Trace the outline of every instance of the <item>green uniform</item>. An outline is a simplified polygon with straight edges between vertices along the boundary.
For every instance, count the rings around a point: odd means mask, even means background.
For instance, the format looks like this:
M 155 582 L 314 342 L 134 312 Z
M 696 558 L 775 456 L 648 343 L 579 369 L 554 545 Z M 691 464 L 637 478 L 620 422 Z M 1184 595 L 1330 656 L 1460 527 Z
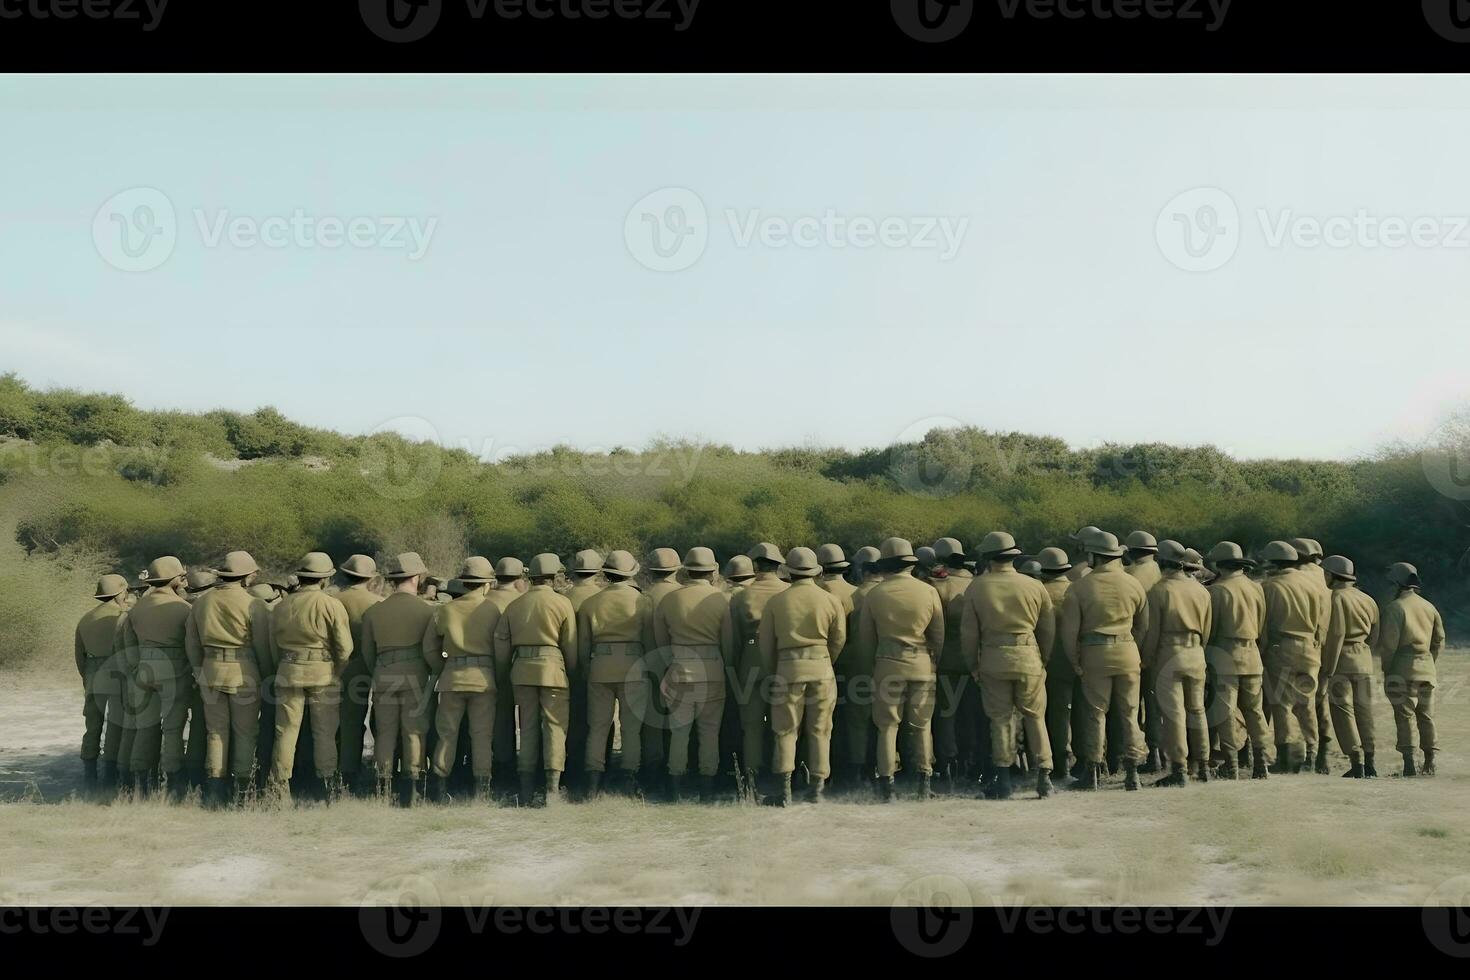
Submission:
M 656 647 L 669 651 L 670 664 L 659 685 L 669 707 L 670 740 L 667 772 L 676 777 L 687 774 L 690 731 L 697 727 L 699 740 L 698 770 L 701 776 L 715 776 L 719 767 L 719 732 L 726 699 L 726 664 L 731 662 L 731 598 L 706 579 L 697 579 L 658 600 L 653 616 Z
M 1103 762 L 1106 721 L 1110 713 L 1117 718 L 1122 737 L 1121 755 L 1124 762 L 1136 764 L 1144 759 L 1147 750 L 1138 723 L 1141 665 L 1137 642 L 1148 626 L 1148 605 L 1145 590 L 1117 561 L 1109 561 L 1074 583 L 1065 595 L 1058 630 L 1072 669 L 1081 676 L 1088 725 L 1083 740 L 1083 758 L 1090 763 Z
M 1331 610 L 1323 647 L 1321 676 L 1326 679 L 1327 701 L 1340 748 L 1348 757 L 1357 758 L 1361 753 L 1374 754 L 1375 742 L 1372 709 L 1374 678 L 1373 651 L 1379 640 L 1379 610 L 1374 600 L 1350 582 L 1342 581 L 1331 588 Z
M 1036 768 L 1052 770 L 1053 758 L 1046 723 L 1046 664 L 1043 651 L 1051 651 L 1056 631 L 1051 594 L 1045 585 L 1007 565 L 992 568 L 974 580 L 962 598 L 959 652 L 968 671 L 978 679 L 983 707 L 990 726 L 991 762 L 996 768 L 1008 768 L 1017 761 L 1016 717 L 1019 712 Z
M 1172 765 L 1209 763 L 1209 731 L 1205 711 L 1206 660 L 1204 646 L 1212 634 L 1212 604 L 1208 590 L 1183 569 L 1172 569 L 1162 575 L 1148 593 L 1148 627 L 1139 652 L 1144 671 L 1154 678 L 1160 746 Z
M 769 720 L 765 678 L 758 649 L 759 629 L 764 609 L 770 599 L 790 587 L 771 571 L 762 571 L 739 593 L 730 600 L 730 627 L 729 648 L 733 653 L 730 693 L 737 705 L 741 744 L 740 765 L 744 771 L 769 769 L 769 760 L 766 743 Z
M 1266 603 L 1266 642 L 1264 663 L 1277 745 L 1305 746 L 1308 757 L 1317 736 L 1315 695 L 1321 662 L 1321 646 L 1325 631 L 1324 600 L 1318 570 L 1290 569 L 1269 575 L 1263 584 Z
M 605 771 L 608 740 L 614 724 L 615 710 L 621 729 L 621 769 L 634 773 L 641 765 L 642 732 L 649 705 L 649 687 L 643 660 L 645 652 L 653 648 L 653 600 L 625 581 L 616 581 L 583 602 L 577 612 L 578 661 L 585 663 L 589 720 L 585 751 L 587 771 L 600 773 Z
M 114 645 L 119 619 L 125 614 L 122 605 L 114 599 L 100 601 L 81 618 L 74 633 L 74 655 L 76 667 L 83 683 L 83 711 L 85 728 L 80 757 L 87 761 L 102 758 L 105 762 L 118 763 L 124 723 L 124 699 L 126 691 L 127 674 L 120 659 L 114 657 Z
M 304 584 L 277 604 L 271 613 L 271 635 L 272 658 L 276 666 L 276 704 L 271 779 L 280 784 L 292 778 L 297 744 L 304 715 L 309 715 L 314 769 L 318 778 L 332 779 L 337 773 L 340 678 L 354 649 L 347 610 L 340 601 L 316 586 Z
M 431 771 L 442 780 L 451 775 L 462 721 L 468 717 L 472 773 L 479 780 L 492 776 L 498 691 L 493 640 L 502 612 L 500 605 L 488 599 L 486 590 L 479 589 L 436 607 L 423 636 L 422 649 L 438 697 L 434 723 L 437 737 Z
M 866 766 L 869 760 L 869 744 L 875 732 L 873 720 L 873 658 L 858 642 L 860 608 L 867 595 L 883 580 L 883 575 L 874 573 L 856 586 L 850 598 L 851 608 L 848 617 L 848 631 L 849 649 L 839 665 L 840 712 L 844 715 L 842 726 L 845 740 L 845 754 L 850 764 Z
M 794 577 L 790 587 L 774 596 L 766 603 L 757 637 L 763 673 L 772 678 L 770 697 L 772 730 L 774 738 L 772 771 L 782 775 L 794 772 L 798 737 L 803 732 L 808 740 L 806 757 L 812 778 L 824 780 L 831 777 L 830 743 L 837 692 L 834 665 L 846 644 L 846 613 L 842 602 L 809 577 Z
M 586 766 L 585 759 L 588 731 L 589 691 L 586 674 L 588 664 L 585 659 L 579 659 L 577 673 L 570 678 L 570 697 L 568 731 L 568 770 L 575 773 L 583 772 Z M 606 586 L 595 575 L 577 577 L 573 585 L 563 594 L 571 603 L 575 614 L 585 601 L 601 592 Z
M 363 617 L 368 609 L 382 601 L 382 597 L 368 588 L 368 583 L 365 579 L 334 594 L 348 614 L 348 624 L 352 642 L 352 653 L 342 673 L 340 684 L 340 706 L 338 747 L 338 765 L 346 780 L 352 780 L 361 769 L 372 676 L 361 655 Z
M 1416 591 L 1407 589 L 1382 608 L 1377 651 L 1384 671 L 1386 696 L 1392 706 L 1397 730 L 1397 749 L 1402 753 L 1412 753 L 1417 745 L 1426 752 L 1434 752 L 1438 749 L 1433 714 L 1433 699 L 1437 678 L 1436 661 L 1445 643 L 1445 629 L 1439 612 Z
M 374 762 L 379 780 L 392 778 L 395 751 L 401 749 L 403 774 L 415 780 L 426 770 L 425 742 L 431 699 L 430 681 L 422 647 L 424 635 L 437 606 L 408 592 L 395 592 L 363 613 L 361 656 L 372 677 L 372 699 L 374 722 Z
M 118 621 L 125 666 L 133 681 L 135 734 L 129 766 L 135 775 L 157 770 L 172 776 L 184 767 L 184 724 L 195 684 L 185 650 L 186 622 L 193 606 L 170 588 L 152 588 Z
M 645 652 L 644 663 L 650 696 L 650 708 L 645 718 L 640 758 L 642 766 L 653 769 L 663 768 L 667 763 L 668 709 L 660 687 L 663 677 L 671 663 L 670 652 L 660 644 L 655 644 L 654 648 Z M 644 592 L 655 610 L 664 597 L 683 587 L 671 576 L 653 581 Z
M 515 771 L 517 748 L 517 735 L 516 710 L 513 686 L 510 681 L 508 667 L 504 671 L 498 663 L 496 669 L 496 701 L 492 747 L 494 771 L 509 774 Z M 498 584 L 486 595 L 486 601 L 496 605 L 502 613 L 510 604 L 522 594 L 513 581 Z
M 1207 642 L 1206 659 L 1213 674 L 1215 687 L 1214 718 L 1223 752 L 1233 756 L 1244 747 L 1246 734 L 1267 761 L 1274 761 L 1274 753 L 1264 709 L 1262 648 L 1266 631 L 1266 602 L 1263 587 L 1240 569 L 1226 569 L 1208 587 L 1211 603 L 1211 632 Z
M 957 761 L 971 762 L 976 753 L 976 724 L 984 724 L 984 714 L 979 709 L 980 693 L 961 649 L 961 628 L 965 593 L 977 578 L 966 569 L 945 569 L 946 574 L 929 578 L 929 584 L 939 593 L 945 616 L 945 643 L 937 662 L 936 707 L 933 723 L 935 750 L 941 768 Z
M 921 774 L 932 773 L 933 745 L 931 725 L 936 695 L 936 664 L 945 642 L 944 612 L 938 592 L 904 570 L 889 574 L 861 600 L 858 610 L 858 644 L 866 664 L 871 664 L 873 683 L 872 720 L 878 731 L 877 770 L 880 777 L 891 778 L 897 770 L 897 750 L 900 727 L 914 747 L 912 756 Z
M 191 606 L 186 629 L 186 653 L 201 689 L 208 734 L 205 759 L 206 776 L 219 779 L 231 771 L 239 781 L 250 777 L 255 762 L 260 713 L 261 679 L 273 673 L 270 637 L 270 611 L 265 602 L 249 594 L 238 581 L 221 581 Z
M 571 602 L 546 584 L 535 584 L 509 605 L 497 621 L 494 648 L 498 666 L 509 671 L 518 713 L 520 742 L 517 757 L 517 771 L 524 775 L 542 769 L 558 773 L 565 772 L 567 728 L 569 717 L 569 679 L 577 670 L 576 619 Z

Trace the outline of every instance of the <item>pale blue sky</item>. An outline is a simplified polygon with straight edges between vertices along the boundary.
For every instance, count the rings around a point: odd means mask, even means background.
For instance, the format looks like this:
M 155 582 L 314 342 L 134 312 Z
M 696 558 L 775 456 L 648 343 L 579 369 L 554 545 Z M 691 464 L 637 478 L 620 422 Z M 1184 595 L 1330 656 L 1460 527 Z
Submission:
M 796 444 L 883 445 L 939 419 L 1060 436 L 1075 445 L 1144 440 L 1215 444 L 1241 455 L 1349 456 L 1393 438 L 1417 439 L 1470 398 L 1470 232 L 1458 219 L 1470 214 L 1470 79 L 1450 77 L 1295 78 L 1291 77 L 172 77 L 0 78 L 0 366 L 33 382 L 120 391 L 146 407 L 250 409 L 268 403 L 305 422 L 361 433 L 407 415 L 427 422 L 395 425 L 480 452 L 643 444 L 656 435 L 708 438 L 751 448 Z M 435 222 L 420 259 L 401 249 L 207 244 L 221 212 L 257 223 L 298 210 L 315 219 Z M 930 216 L 966 223 L 952 258 L 933 248 L 740 245 L 753 211 L 760 217 L 898 219 L 915 235 Z M 177 212 L 174 250 L 152 271 L 124 272 L 105 261 L 92 227 L 105 201 L 134 186 L 160 190 Z M 634 203 L 665 186 L 693 190 L 707 210 L 705 251 L 687 270 L 660 273 L 641 265 L 624 232 Z M 1214 271 L 1184 271 L 1161 248 L 1170 199 L 1197 186 L 1219 188 L 1239 210 L 1234 256 Z M 1270 242 L 1276 228 L 1362 213 L 1371 221 L 1433 219 L 1423 241 L 1460 243 L 1385 248 L 1356 231 L 1344 247 Z

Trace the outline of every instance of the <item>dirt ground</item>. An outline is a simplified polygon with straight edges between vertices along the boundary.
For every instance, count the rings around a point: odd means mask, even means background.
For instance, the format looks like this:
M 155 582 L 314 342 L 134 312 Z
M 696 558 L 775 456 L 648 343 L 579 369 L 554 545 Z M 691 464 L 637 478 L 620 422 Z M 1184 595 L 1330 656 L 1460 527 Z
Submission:
M 0 903 L 345 904 L 386 900 L 408 888 L 424 900 L 453 904 L 890 904 L 917 890 L 943 888 L 964 904 L 1070 903 L 1417 904 L 1470 881 L 1470 778 L 1460 749 L 1470 737 L 1470 651 L 1458 650 L 1442 658 L 1438 717 L 1443 753 L 1435 779 L 1356 781 L 1309 775 L 1124 793 L 1117 781 L 1096 794 L 1061 793 L 1042 801 L 1027 792 L 1004 804 L 957 798 L 886 805 L 850 799 L 782 810 L 733 803 L 717 806 L 648 804 L 617 798 L 544 810 L 516 810 L 467 803 L 406 811 L 358 801 L 280 811 L 209 812 L 152 801 L 104 806 L 79 801 L 80 691 L 55 675 L 0 677 L 0 826 Z M 1397 771 L 1390 711 L 1377 704 L 1381 773 Z

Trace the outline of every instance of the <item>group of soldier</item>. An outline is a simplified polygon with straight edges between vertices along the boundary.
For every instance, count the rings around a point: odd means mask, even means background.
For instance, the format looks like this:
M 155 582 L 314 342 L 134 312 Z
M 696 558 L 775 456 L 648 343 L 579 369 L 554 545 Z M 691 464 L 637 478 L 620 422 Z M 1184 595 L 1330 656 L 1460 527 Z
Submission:
M 330 802 L 347 790 L 412 805 L 461 794 L 533 805 L 610 792 L 712 800 L 733 790 L 778 805 L 821 800 L 836 771 L 836 788 L 893 801 L 900 787 L 921 799 L 975 785 L 983 798 L 1008 799 L 1019 776 L 1047 797 L 1057 784 L 1092 790 L 1121 771 L 1124 789 L 1138 789 L 1139 773 L 1162 772 L 1155 785 L 1329 770 L 1329 737 L 1335 733 L 1352 778 L 1377 776 L 1372 709 L 1380 677 L 1395 717 L 1403 776 L 1433 775 L 1436 746 L 1432 706 L 1444 626 L 1408 563 L 1387 569 L 1395 594 L 1381 605 L 1357 588 L 1353 563 L 1308 539 L 1269 542 L 1254 560 L 1232 541 L 1201 553 L 1137 530 L 1124 540 L 1090 525 L 1071 536 L 1072 546 L 1025 555 L 1008 532 L 988 533 L 972 554 L 948 536 L 918 550 L 897 536 L 847 556 L 837 544 L 781 550 L 765 542 L 719 566 L 710 548 L 654 549 L 645 568 L 627 551 L 579 551 L 568 572 L 557 555 L 466 559 L 451 583 L 434 581 L 418 553 L 334 560 L 320 551 L 304 555 L 287 583 L 270 587 L 248 552 L 230 552 L 214 569 L 187 571 L 175 556 L 155 559 L 132 588 L 122 575 L 105 575 L 76 631 L 75 659 L 85 687 L 84 780 L 89 793 L 185 797 L 195 786 L 208 807 L 306 796 Z M 371 769 L 363 771 L 365 732 L 373 733 Z

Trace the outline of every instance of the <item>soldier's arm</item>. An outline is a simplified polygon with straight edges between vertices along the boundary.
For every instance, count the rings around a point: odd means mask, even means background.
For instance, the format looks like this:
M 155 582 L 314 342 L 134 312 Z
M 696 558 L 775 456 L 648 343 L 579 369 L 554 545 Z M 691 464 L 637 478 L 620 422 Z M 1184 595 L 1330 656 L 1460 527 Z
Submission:
M 185 649 L 186 655 L 196 679 L 202 670 L 203 658 L 203 648 L 200 640 L 198 626 L 198 607 L 196 606 L 190 613 L 186 620 L 185 633 Z
M 1318 614 L 1316 618 L 1315 638 L 1319 649 L 1325 643 L 1327 624 L 1331 617 L 1330 605 L 1318 592 L 1317 596 L 1318 608 Z
M 1201 640 L 1202 644 L 1207 643 L 1213 631 L 1213 607 L 1212 603 L 1206 603 L 1203 610 L 1204 621 L 1201 636 Z
M 256 599 L 250 605 L 250 614 L 251 627 L 249 643 L 255 654 L 258 669 L 262 680 L 275 673 L 277 667 L 274 651 L 271 610 L 263 601 Z
M 876 623 L 871 612 L 871 608 L 869 602 L 864 602 L 859 608 L 858 647 L 866 663 L 871 663 L 876 653 L 877 642 L 878 638 L 877 634 Z
M 75 663 L 79 676 L 85 677 L 85 666 L 86 656 L 85 645 L 83 641 L 80 623 L 74 631 L 74 657 Z
M 1081 619 L 1080 607 L 1074 587 L 1067 592 L 1063 600 L 1059 629 L 1063 651 L 1078 676 L 1082 675 L 1082 665 L 1080 657 L 1079 632 Z
M 1131 631 L 1134 641 L 1140 645 L 1146 636 L 1150 621 L 1150 614 L 1149 610 L 1150 604 L 1149 597 L 1145 594 L 1140 605 L 1135 611 Z
M 943 606 L 937 590 L 931 590 L 930 598 L 931 617 L 925 631 L 926 642 L 929 648 L 931 660 L 937 663 L 944 644 L 945 628 L 945 622 Z
M 653 623 L 654 645 L 656 649 L 667 649 L 670 645 L 670 633 L 667 622 L 667 615 L 664 602 L 660 602 L 656 608 L 653 617 Z M 728 622 L 722 624 L 722 629 L 728 629 Z M 728 606 L 725 613 L 728 620 Z
M 1380 629 L 1380 616 L 1376 603 L 1372 605 L 1372 620 L 1369 633 L 1366 641 L 1371 651 L 1378 649 L 1378 644 Z
M 1436 663 L 1445 642 L 1446 636 L 1441 614 L 1436 609 L 1434 617 L 1433 631 L 1430 643 L 1430 650 L 1432 658 Z
M 832 662 L 836 663 L 846 645 L 847 635 L 847 613 L 844 602 L 833 601 L 834 613 L 828 635 L 828 644 L 829 652 Z
M 1045 666 L 1053 647 L 1056 633 L 1056 609 L 1049 592 L 1043 587 L 1039 591 L 1041 602 L 1041 607 L 1035 632 L 1035 637 L 1042 661 Z
M 1167 602 L 1157 589 L 1150 594 L 1144 608 L 1147 615 L 1147 624 L 1144 630 L 1142 640 L 1139 644 L 1141 665 L 1146 668 L 1152 668 L 1161 636 L 1162 622 L 1167 606 Z M 1135 636 L 1137 630 L 1135 617 Z
M 506 614 L 507 610 L 502 610 L 493 635 L 493 648 L 497 673 L 500 678 L 507 676 L 511 663 L 512 650 L 509 618 Z
M 973 676 L 978 670 L 978 654 L 981 631 L 981 625 L 973 604 L 969 599 L 967 594 L 961 600 L 962 604 L 960 642 L 960 653 L 962 661 Z
M 589 617 L 586 611 L 586 602 L 576 615 L 576 640 L 578 660 L 584 664 L 591 661 L 592 631 Z
M 124 614 L 120 619 L 114 633 L 114 655 L 121 653 L 121 661 L 129 674 L 134 673 L 137 669 L 139 661 L 138 642 L 135 630 L 132 625 L 129 614 Z
M 443 613 L 443 609 L 435 611 L 434 615 L 429 619 L 421 644 L 421 651 L 432 676 L 437 676 L 443 669 L 445 662 L 442 636 L 439 626 L 439 620 Z
M 365 616 L 360 630 L 361 640 L 361 654 L 364 666 L 369 676 L 375 672 L 376 664 L 377 647 L 371 620 L 371 617 Z
M 354 649 L 348 613 L 340 601 L 333 601 L 331 616 L 331 631 L 333 642 L 335 665 L 334 673 L 339 676 L 346 665 Z
M 1323 677 L 1329 677 L 1334 673 L 1339 660 L 1345 635 L 1345 611 L 1342 603 L 1334 599 L 1328 626 L 1321 649 L 1321 669 Z
M 656 647 L 656 641 L 654 628 L 655 610 L 651 597 L 643 596 L 639 601 L 640 622 L 639 627 L 640 639 L 646 653 Z
M 759 660 L 763 675 L 768 676 L 775 673 L 777 655 L 774 626 L 768 605 L 766 611 L 763 616 L 757 633 Z
M 1379 643 L 1377 651 L 1384 674 L 1389 671 L 1400 642 L 1401 624 L 1400 615 L 1396 606 L 1391 605 L 1381 615 L 1381 628 L 1379 636 Z
M 568 613 L 563 619 L 559 628 L 559 643 L 569 675 L 575 674 L 578 664 L 578 655 L 576 618 L 568 608 Z

